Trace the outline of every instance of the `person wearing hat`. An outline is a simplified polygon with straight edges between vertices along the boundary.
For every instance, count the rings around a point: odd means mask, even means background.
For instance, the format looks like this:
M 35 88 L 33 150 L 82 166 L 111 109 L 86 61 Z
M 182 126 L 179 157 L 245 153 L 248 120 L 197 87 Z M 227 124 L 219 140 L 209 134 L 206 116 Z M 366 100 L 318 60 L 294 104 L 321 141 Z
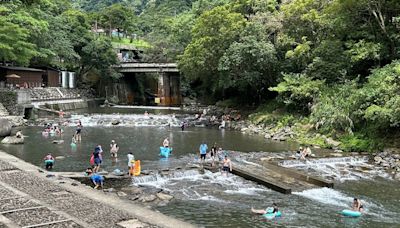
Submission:
M 117 154 L 119 149 L 119 147 L 116 143 L 115 140 L 112 140 L 110 146 L 110 151 L 111 157 L 116 159 L 117 158 Z

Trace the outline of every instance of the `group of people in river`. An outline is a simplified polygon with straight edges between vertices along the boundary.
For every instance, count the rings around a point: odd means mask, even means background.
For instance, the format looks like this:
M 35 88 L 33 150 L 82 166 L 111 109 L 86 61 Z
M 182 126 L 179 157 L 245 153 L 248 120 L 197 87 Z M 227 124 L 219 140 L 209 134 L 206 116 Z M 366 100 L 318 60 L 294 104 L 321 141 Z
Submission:
M 227 176 L 229 172 L 232 172 L 232 163 L 226 151 L 223 151 L 221 147 L 220 146 L 217 150 L 217 145 L 215 142 L 209 151 L 208 146 L 204 141 L 200 144 L 199 148 L 199 152 L 200 160 L 202 163 L 206 161 L 207 155 L 211 160 L 211 166 L 215 166 L 216 161 L 221 164 L 221 173 L 226 175 Z

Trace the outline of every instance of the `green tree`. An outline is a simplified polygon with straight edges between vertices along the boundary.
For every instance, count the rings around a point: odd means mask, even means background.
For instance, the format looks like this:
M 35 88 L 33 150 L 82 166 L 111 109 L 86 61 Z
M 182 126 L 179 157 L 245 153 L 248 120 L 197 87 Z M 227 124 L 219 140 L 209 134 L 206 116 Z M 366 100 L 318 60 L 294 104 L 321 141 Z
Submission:
M 219 69 L 222 74 L 220 82 L 222 88 L 234 88 L 242 93 L 250 95 L 246 97 L 256 97 L 260 101 L 263 94 L 268 91 L 267 88 L 273 85 L 277 78 L 277 73 L 279 69 L 279 65 L 274 45 L 263 37 L 259 35 L 251 29 L 251 25 L 250 28 L 245 30 L 239 41 L 233 42 L 223 55 L 219 62 Z
M 194 26 L 192 33 L 192 41 L 186 48 L 183 55 L 179 59 L 179 66 L 183 73 L 192 80 L 200 80 L 203 84 L 203 88 L 211 92 L 219 88 L 219 83 L 218 83 L 220 74 L 218 70 L 218 64 L 221 57 L 233 42 L 239 39 L 239 35 L 246 25 L 246 21 L 241 14 L 232 12 L 225 7 L 220 6 L 208 11 L 201 15 Z

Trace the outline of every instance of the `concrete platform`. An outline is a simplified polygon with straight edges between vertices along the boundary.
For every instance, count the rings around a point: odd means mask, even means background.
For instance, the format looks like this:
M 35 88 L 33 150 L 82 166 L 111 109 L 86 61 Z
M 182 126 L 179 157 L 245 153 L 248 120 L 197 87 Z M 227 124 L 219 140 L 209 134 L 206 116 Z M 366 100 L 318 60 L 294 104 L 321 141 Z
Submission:
M 69 178 L 59 176 L 49 175 L 51 173 L 4 152 L 0 151 L 0 227 L 97 227 L 107 228 L 124 227 L 175 227 L 190 228 L 195 226 L 152 210 L 146 208 L 131 201 L 121 199 L 115 196 L 106 194 L 105 192 L 94 189 Z
M 279 192 L 285 194 L 290 194 L 293 192 L 297 192 L 302 191 L 313 188 L 320 187 L 326 187 L 333 188 L 333 183 L 298 171 L 287 168 L 281 167 L 275 164 L 266 162 L 262 164 L 250 163 L 244 163 L 232 162 L 232 173 L 239 176 L 265 186 L 271 189 Z M 204 164 L 204 168 L 208 170 L 216 171 L 216 167 L 212 167 L 208 164 Z

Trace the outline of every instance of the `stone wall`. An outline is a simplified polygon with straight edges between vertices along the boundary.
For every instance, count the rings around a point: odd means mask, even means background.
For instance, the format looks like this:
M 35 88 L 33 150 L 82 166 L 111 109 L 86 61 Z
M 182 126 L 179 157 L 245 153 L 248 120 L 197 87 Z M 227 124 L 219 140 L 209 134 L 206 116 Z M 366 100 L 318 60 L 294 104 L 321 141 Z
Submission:
M 7 90 L 0 90 L 0 103 L 4 104 L 3 105 L 11 115 L 19 115 L 21 110 L 20 109 L 17 104 L 17 93 L 13 91 Z

